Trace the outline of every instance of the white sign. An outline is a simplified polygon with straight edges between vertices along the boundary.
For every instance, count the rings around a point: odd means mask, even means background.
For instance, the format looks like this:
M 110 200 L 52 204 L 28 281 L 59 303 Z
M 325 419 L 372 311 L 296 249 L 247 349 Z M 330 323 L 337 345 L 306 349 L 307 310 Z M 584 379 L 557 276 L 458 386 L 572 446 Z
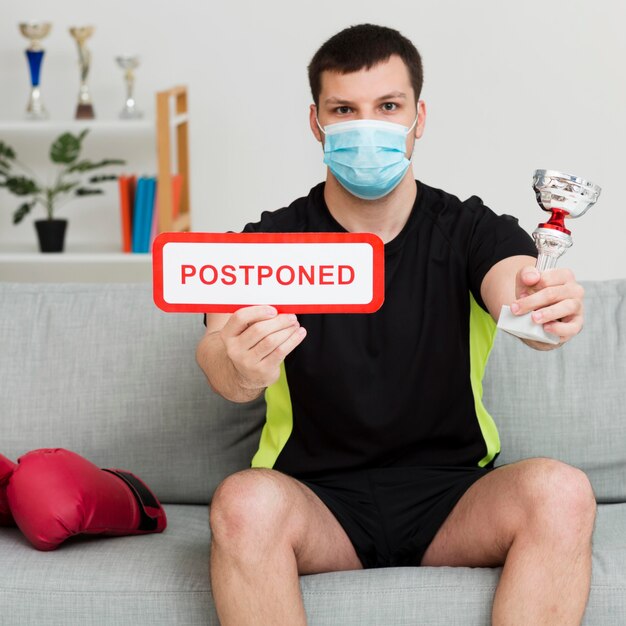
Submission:
M 153 250 L 154 299 L 158 307 L 167 312 L 232 312 L 243 306 L 266 304 L 275 306 L 282 312 L 373 312 L 381 306 L 384 299 L 384 244 L 375 234 L 363 233 L 163 233 L 155 239 Z

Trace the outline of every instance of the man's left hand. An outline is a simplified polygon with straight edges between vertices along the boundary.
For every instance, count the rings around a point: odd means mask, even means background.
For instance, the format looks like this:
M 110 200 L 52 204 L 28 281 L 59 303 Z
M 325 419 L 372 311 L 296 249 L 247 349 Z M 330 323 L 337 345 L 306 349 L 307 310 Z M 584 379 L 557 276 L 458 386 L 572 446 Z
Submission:
M 532 317 L 535 322 L 543 324 L 544 330 L 558 336 L 561 344 L 566 342 L 581 331 L 583 324 L 583 303 L 584 289 L 576 280 L 571 270 L 558 268 L 547 270 L 542 273 L 532 266 L 526 266 L 518 271 L 516 277 L 516 299 L 511 305 L 511 311 L 518 316 L 532 311 Z M 537 348 L 536 342 L 526 342 Z

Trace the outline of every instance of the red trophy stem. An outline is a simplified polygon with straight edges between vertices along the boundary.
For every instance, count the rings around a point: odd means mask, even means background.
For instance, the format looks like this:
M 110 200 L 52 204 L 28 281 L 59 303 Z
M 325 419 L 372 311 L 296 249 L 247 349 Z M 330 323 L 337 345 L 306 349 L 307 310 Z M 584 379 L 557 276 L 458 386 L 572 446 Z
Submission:
M 547 223 L 538 224 L 540 228 L 549 228 L 553 229 L 558 230 L 568 235 L 572 233 L 565 227 L 564 220 L 569 213 L 563 209 L 553 208 L 551 217 Z

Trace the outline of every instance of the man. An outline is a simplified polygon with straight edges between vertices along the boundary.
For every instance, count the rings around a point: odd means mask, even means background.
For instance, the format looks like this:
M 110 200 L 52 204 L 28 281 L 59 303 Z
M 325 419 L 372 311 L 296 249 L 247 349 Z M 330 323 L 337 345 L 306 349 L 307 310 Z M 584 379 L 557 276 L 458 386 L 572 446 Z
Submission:
M 474 196 L 465 202 L 413 179 L 409 160 L 426 124 L 426 106 L 419 98 L 423 72 L 417 49 L 396 30 L 361 24 L 338 33 L 319 49 L 308 68 L 314 103 L 310 108 L 310 127 L 323 148 L 328 170 L 326 181 L 285 209 L 263 214 L 260 222 L 246 226 L 246 231 L 341 231 L 377 233 L 385 243 L 385 303 L 371 315 L 287 315 L 265 306 L 246 307 L 231 315 L 207 315 L 207 330 L 196 356 L 212 387 L 228 399 L 241 403 L 266 393 L 267 419 L 251 469 L 229 476 L 216 491 L 211 508 L 212 547 L 211 570 L 213 592 L 221 624 L 306 624 L 298 574 L 399 565 L 504 566 L 493 604 L 493 624 L 579 624 L 589 594 L 595 501 L 589 481 L 581 471 L 552 459 L 531 459 L 493 469 L 499 446 L 497 431 L 480 398 L 480 384 L 501 306 L 509 303 L 516 314 L 529 312 L 564 344 L 582 328 L 582 290 L 569 270 L 535 271 L 535 245 L 510 216 L 497 216 Z M 542 351 L 552 346 L 525 341 Z

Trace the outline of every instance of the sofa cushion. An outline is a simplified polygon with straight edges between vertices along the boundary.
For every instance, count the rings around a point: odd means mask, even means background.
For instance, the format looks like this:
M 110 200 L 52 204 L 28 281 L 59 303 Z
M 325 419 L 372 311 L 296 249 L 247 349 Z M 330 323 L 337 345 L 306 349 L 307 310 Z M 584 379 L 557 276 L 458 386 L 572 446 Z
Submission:
M 207 506 L 167 505 L 168 527 L 163 534 L 115 538 L 92 537 L 72 539 L 53 552 L 38 552 L 31 547 L 16 529 L 0 529 L 0 589 L 1 623 L 16 626 L 43 624 L 50 626 L 133 626 L 151 624 L 157 626 L 218 624 L 211 595 L 208 569 L 209 537 Z M 435 626 L 475 626 L 488 624 L 494 591 L 499 579 L 500 569 L 439 567 L 435 568 L 406 567 L 352 572 L 329 573 L 301 577 L 300 582 L 310 626 L 362 626 L 386 624 L 397 626 L 420 624 Z M 623 531 L 626 524 L 626 504 L 600 505 L 594 538 L 592 588 L 584 624 L 626 624 L 626 542 Z
M 244 405 L 229 403 L 210 390 L 194 360 L 195 347 L 204 329 L 199 315 L 165 314 L 153 305 L 150 284 L 0 284 L 0 343 L 4 352 L 0 364 L 0 438 L 3 453 L 12 458 L 37 447 L 65 447 L 84 455 L 98 465 L 125 468 L 141 476 L 164 502 L 206 503 L 221 478 L 248 465 L 257 447 L 265 409 L 262 400 Z M 535 456 L 547 456 L 563 460 L 588 472 L 600 502 L 626 501 L 626 402 L 622 401 L 626 373 L 626 280 L 586 283 L 586 324 L 583 333 L 555 352 L 536 352 L 505 333 L 499 333 L 488 366 L 484 384 L 485 402 L 498 424 L 503 445 L 498 464 Z
M 588 474 L 599 502 L 626 502 L 626 308 L 626 280 L 582 282 L 585 288 L 585 325 L 583 331 L 560 349 L 549 352 L 535 351 L 505 332 L 499 332 L 487 368 L 484 384 L 484 401 L 500 430 L 502 453 L 495 464 L 499 465 L 530 457 L 545 456 L 558 459 L 580 468 Z
M 256 449 L 264 415 L 263 400 L 243 405 L 231 404 L 212 392 L 195 361 L 195 348 L 204 331 L 201 315 L 165 314 L 155 307 L 150 284 L 18 284 L 0 283 L 0 416 L 0 452 L 13 459 L 34 448 L 61 447 L 77 452 L 101 467 L 116 467 L 129 470 L 141 477 L 164 503 L 207 503 L 218 483 L 228 474 L 248 466 Z
M 0 622 L 14 626 L 31 626 L 36 623 L 51 626 L 91 625 L 128 625 L 217 624 L 209 589 L 209 546 L 208 507 L 196 505 L 170 505 L 165 507 L 169 525 L 164 533 L 127 537 L 81 537 L 70 539 L 54 552 L 39 552 L 30 545 L 17 529 L 0 528 L 0 552 L 2 563 L 0 570 Z

